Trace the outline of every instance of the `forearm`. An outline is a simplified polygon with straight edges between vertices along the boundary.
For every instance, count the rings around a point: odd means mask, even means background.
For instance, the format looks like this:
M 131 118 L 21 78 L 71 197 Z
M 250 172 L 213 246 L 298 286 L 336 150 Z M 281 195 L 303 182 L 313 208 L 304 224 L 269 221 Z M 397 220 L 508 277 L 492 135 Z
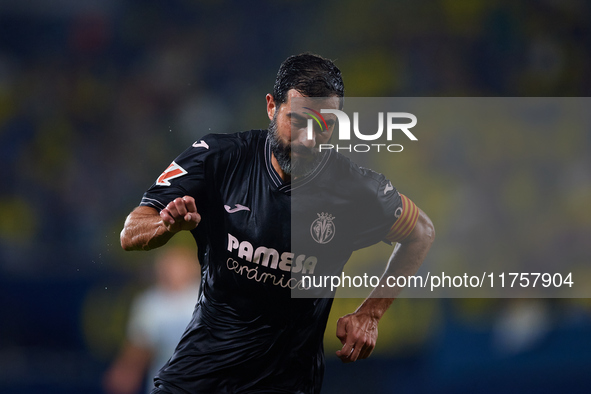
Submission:
M 125 224 L 120 236 L 122 248 L 127 251 L 136 250 L 150 250 L 161 246 L 167 243 L 175 233 L 170 232 L 164 224 L 162 219 L 158 213 L 154 208 L 144 206 L 140 206 L 130 213 L 125 222 Z
M 366 300 L 360 305 L 356 312 L 369 314 L 372 317 L 380 320 L 385 312 L 402 291 L 402 287 L 389 287 L 387 281 L 389 277 L 393 276 L 397 277 L 402 276 L 407 276 L 415 274 L 422 262 L 413 250 L 414 248 L 408 245 L 402 245 L 394 251 L 388 263 L 388 267 L 382 276 L 378 285 L 370 294 Z
M 152 207 L 142 206 L 137 207 L 126 219 L 123 231 L 121 233 L 121 244 L 124 250 L 150 250 L 161 246 L 168 242 L 178 231 L 191 231 L 199 224 L 201 217 L 197 211 L 194 198 L 190 196 L 179 197 L 168 203 L 166 207 L 159 212 Z
M 428 217 L 421 211 L 416 227 L 408 238 L 404 240 L 396 247 L 391 256 L 385 271 L 377 287 L 373 290 L 369 296 L 360 306 L 356 311 L 360 313 L 366 313 L 379 320 L 402 290 L 402 287 L 390 287 L 387 282 L 389 277 L 410 276 L 416 274 L 427 254 L 434 239 L 434 229 L 432 224 Z

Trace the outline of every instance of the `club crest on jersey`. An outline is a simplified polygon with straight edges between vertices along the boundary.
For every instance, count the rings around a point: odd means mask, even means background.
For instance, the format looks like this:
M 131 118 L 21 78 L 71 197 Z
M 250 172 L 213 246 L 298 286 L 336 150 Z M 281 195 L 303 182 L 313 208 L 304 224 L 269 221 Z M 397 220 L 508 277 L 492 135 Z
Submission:
M 310 230 L 312 238 L 318 243 L 323 244 L 330 242 L 333 238 L 335 234 L 335 226 L 333 222 L 334 218 L 331 214 L 325 213 L 318 213 L 318 218 L 314 220 L 311 226 Z
M 156 184 L 162 186 L 169 186 L 172 184 L 168 181 L 186 174 L 188 172 L 179 165 L 173 161 L 161 175 L 157 178 Z

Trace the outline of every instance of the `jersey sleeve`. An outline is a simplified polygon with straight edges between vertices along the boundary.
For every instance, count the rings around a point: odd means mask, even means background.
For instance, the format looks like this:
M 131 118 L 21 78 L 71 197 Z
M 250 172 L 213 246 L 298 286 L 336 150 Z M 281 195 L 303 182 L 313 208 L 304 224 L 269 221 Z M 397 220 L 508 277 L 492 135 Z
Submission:
M 175 159 L 157 178 L 153 185 L 145 192 L 141 201 L 140 205 L 145 206 L 150 206 L 160 211 L 165 208 L 168 203 L 178 197 L 182 197 L 186 195 L 192 196 L 197 202 L 206 189 L 206 173 L 208 165 L 212 165 L 211 157 L 215 156 L 217 148 L 216 142 L 212 136 L 205 136 L 204 138 L 196 142 Z
M 418 220 L 419 214 L 419 208 L 407 197 L 397 191 L 390 181 L 385 178 L 382 174 L 377 174 L 379 181 L 379 185 L 376 194 L 376 205 L 380 208 L 372 210 L 376 224 L 376 234 L 381 234 L 381 239 L 374 242 L 382 241 L 389 243 L 402 241 L 412 232 Z
M 402 198 L 396 189 L 388 179 L 383 175 L 367 169 L 360 169 L 364 175 L 362 180 L 364 192 L 362 200 L 358 200 L 359 211 L 355 212 L 357 233 L 356 239 L 354 242 L 355 249 L 363 248 L 377 243 L 381 241 L 391 242 L 386 237 L 392 227 L 397 220 L 397 216 L 402 209 L 403 205 Z

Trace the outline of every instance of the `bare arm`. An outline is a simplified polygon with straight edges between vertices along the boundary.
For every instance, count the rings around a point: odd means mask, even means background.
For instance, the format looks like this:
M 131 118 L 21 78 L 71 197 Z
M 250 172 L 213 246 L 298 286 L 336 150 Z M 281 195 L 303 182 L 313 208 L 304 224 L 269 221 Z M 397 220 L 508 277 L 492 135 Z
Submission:
M 435 233 L 432 222 L 423 211 L 420 211 L 418 220 L 412 232 L 400 243 L 400 247 L 395 249 L 389 260 L 387 267 L 378 285 L 354 313 L 341 317 L 337 323 L 337 336 L 343 344 L 342 349 L 338 350 L 336 354 L 345 363 L 369 357 L 375 347 L 378 331 L 378 322 L 403 288 L 398 287 L 392 288 L 388 287 L 386 281 L 389 276 L 406 276 L 415 274 L 426 256 L 434 239 Z
M 160 213 L 154 208 L 146 206 L 140 206 L 134 209 L 128 216 L 125 222 L 124 227 L 120 235 L 121 245 L 124 250 L 150 250 L 161 246 L 167 243 L 177 232 L 185 230 L 193 230 L 199 223 L 201 218 L 197 211 L 194 199 L 188 195 L 171 201 Z

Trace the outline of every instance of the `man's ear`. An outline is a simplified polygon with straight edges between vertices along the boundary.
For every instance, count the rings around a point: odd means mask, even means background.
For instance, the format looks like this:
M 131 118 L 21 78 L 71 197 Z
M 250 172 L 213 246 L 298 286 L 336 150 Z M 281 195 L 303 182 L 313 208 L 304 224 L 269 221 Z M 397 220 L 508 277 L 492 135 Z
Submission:
M 276 104 L 274 99 L 272 95 L 271 94 L 267 94 L 266 96 L 267 108 L 267 113 L 270 120 L 272 120 L 274 116 L 276 109 Z

